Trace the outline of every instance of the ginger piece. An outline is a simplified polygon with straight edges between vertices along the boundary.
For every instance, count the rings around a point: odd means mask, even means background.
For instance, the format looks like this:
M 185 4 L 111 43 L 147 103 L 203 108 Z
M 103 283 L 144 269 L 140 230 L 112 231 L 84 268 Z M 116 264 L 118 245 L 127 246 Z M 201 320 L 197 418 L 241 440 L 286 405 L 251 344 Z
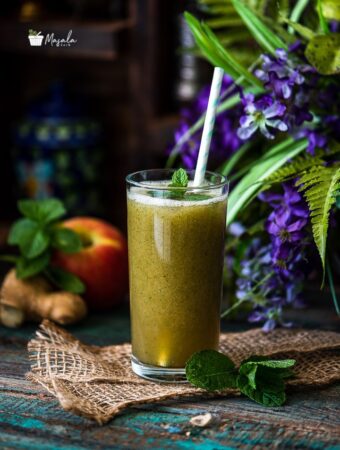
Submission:
M 44 278 L 39 276 L 23 280 L 16 277 L 15 269 L 12 269 L 6 276 L 3 283 L 0 294 L 0 323 L 8 327 L 18 327 L 25 321 L 39 321 L 43 319 L 49 319 L 61 325 L 66 325 L 74 323 L 85 317 L 87 312 L 87 308 L 83 299 L 79 296 L 65 291 L 53 292 L 52 287 Z

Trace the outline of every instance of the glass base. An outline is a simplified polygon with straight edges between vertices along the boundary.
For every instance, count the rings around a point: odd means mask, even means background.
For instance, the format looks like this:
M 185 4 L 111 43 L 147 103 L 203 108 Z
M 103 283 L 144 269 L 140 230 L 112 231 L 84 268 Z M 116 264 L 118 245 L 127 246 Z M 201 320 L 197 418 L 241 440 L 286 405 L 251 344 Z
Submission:
M 137 375 L 143 378 L 151 381 L 169 383 L 187 383 L 187 381 L 184 368 L 169 368 L 145 364 L 139 361 L 136 357 L 132 355 L 131 358 L 131 364 L 133 372 Z

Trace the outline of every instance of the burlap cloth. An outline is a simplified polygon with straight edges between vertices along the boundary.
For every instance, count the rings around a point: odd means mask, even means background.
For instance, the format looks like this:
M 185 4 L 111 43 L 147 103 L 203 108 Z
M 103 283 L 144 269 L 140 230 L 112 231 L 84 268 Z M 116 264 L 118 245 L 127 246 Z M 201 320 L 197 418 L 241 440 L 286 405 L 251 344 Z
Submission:
M 130 344 L 101 347 L 85 345 L 65 331 L 48 321 L 44 321 L 37 332 L 35 338 L 29 342 L 28 347 L 31 364 L 31 372 L 27 374 L 28 379 L 41 384 L 58 399 L 64 409 L 93 419 L 102 424 L 113 418 L 116 414 L 128 407 L 135 405 L 155 402 L 167 399 L 190 397 L 202 399 L 212 395 L 217 396 L 237 395 L 237 391 L 229 389 L 211 394 L 186 384 L 169 384 L 148 382 L 133 374 L 130 367 Z M 268 355 L 280 358 L 293 358 L 298 360 L 294 370 L 296 376 L 288 381 L 288 385 L 309 386 L 318 386 L 325 385 L 340 379 L 340 333 L 312 330 L 296 330 L 278 329 L 268 334 L 263 333 L 259 328 L 247 332 L 222 334 L 220 349 L 229 356 L 237 364 L 251 355 Z

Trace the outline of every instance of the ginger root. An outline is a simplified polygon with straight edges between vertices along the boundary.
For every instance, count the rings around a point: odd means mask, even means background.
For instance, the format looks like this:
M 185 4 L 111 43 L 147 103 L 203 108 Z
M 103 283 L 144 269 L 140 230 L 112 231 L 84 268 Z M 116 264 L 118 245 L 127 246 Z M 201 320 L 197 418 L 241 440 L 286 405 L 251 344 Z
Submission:
M 39 276 L 26 280 L 18 279 L 14 268 L 5 277 L 0 293 L 0 323 L 8 327 L 18 327 L 25 321 L 39 321 L 43 319 L 49 319 L 59 324 L 66 325 L 79 321 L 86 316 L 87 308 L 83 299 L 79 296 L 65 291 L 53 292 L 52 287 L 44 278 Z

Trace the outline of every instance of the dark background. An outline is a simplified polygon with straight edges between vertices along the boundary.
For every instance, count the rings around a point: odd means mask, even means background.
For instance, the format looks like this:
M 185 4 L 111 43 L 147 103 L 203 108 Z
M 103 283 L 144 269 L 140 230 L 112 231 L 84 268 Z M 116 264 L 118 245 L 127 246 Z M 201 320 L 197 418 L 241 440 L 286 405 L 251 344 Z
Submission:
M 16 140 L 19 123 L 28 121 L 32 105 L 46 103 L 49 90 L 56 81 L 63 86 L 64 95 L 71 105 L 81 105 L 80 112 L 101 126 L 99 142 L 93 149 L 82 149 L 87 164 L 91 166 L 91 159 L 86 152 L 97 152 L 102 160 L 100 168 L 96 168 L 95 182 L 91 189 L 95 189 L 98 196 L 97 208 L 87 209 L 76 205 L 70 208 L 70 215 L 87 214 L 100 216 L 125 229 L 125 186 L 124 179 L 127 173 L 140 169 L 164 166 L 166 159 L 166 148 L 171 144 L 180 108 L 193 98 L 204 81 L 209 79 L 210 73 L 208 65 L 196 57 L 185 55 L 181 49 L 192 45 L 191 38 L 184 26 L 181 14 L 185 9 L 195 12 L 194 1 L 129 0 L 65 0 L 53 1 L 23 0 L 3 3 L 0 20 L 1 84 L 0 118 L 1 122 L 0 207 L 1 235 L 5 236 L 8 225 L 17 215 L 16 199 L 31 195 L 20 186 L 17 170 L 18 161 L 31 155 L 31 149 Z M 66 48 L 46 46 L 31 48 L 28 38 L 28 29 L 39 31 L 44 35 L 53 32 L 56 37 L 66 37 L 70 29 L 77 43 Z M 64 169 L 73 180 L 73 195 L 83 195 L 83 207 L 88 193 L 77 181 L 80 173 L 73 167 Z M 58 144 L 52 152 L 39 147 L 39 156 L 34 156 L 29 164 L 35 164 L 37 158 L 51 158 L 59 151 Z

